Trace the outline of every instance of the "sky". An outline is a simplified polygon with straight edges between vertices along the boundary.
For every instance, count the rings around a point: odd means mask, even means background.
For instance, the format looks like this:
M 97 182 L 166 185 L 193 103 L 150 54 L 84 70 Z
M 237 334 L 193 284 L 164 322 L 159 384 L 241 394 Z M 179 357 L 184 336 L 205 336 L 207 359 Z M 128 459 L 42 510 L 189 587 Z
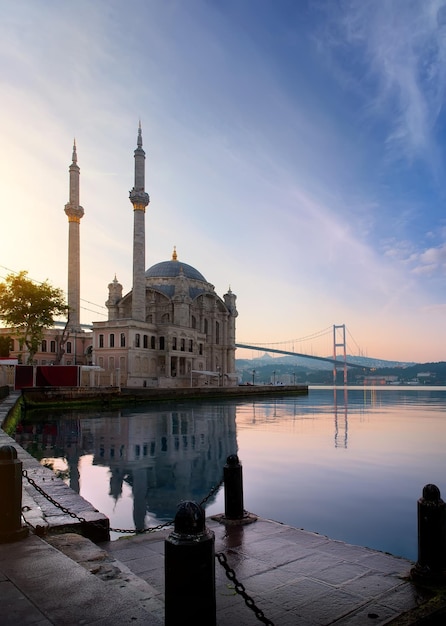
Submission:
M 333 325 L 346 325 L 348 353 L 393 360 L 426 362 L 446 360 L 446 0 L 94 0 L 0 0 L 0 208 L 0 277 L 26 269 L 30 278 L 67 289 L 68 221 L 63 209 L 68 200 L 68 171 L 75 137 L 81 176 L 81 204 L 86 212 L 81 221 L 81 322 L 105 320 L 108 285 L 116 275 L 126 293 L 131 289 L 133 213 L 128 194 L 133 185 L 133 155 L 140 120 L 146 157 L 146 189 L 152 198 L 146 213 L 146 266 L 170 259 L 175 245 L 180 260 L 198 269 L 221 296 L 230 288 L 237 296 L 237 341 L 330 356 L 333 350 Z

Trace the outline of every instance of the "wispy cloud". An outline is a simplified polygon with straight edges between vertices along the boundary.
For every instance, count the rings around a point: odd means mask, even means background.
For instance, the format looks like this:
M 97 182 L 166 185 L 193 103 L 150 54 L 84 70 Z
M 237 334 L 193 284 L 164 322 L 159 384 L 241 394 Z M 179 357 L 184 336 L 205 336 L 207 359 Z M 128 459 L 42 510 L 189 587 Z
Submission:
M 369 115 L 380 116 L 387 126 L 386 141 L 389 157 L 393 159 L 403 159 L 409 162 L 421 158 L 435 168 L 438 151 L 435 138 L 435 125 L 442 110 L 446 88 L 446 8 L 444 0 L 389 0 L 385 3 L 372 0 L 348 0 L 340 3 L 330 3 L 332 35 L 329 41 L 335 56 L 342 65 L 342 72 L 348 72 L 351 79 L 362 91 Z
M 446 243 L 436 247 L 426 249 L 420 254 L 411 256 L 411 260 L 414 264 L 413 272 L 416 274 L 425 275 L 432 275 L 438 272 L 446 273 Z

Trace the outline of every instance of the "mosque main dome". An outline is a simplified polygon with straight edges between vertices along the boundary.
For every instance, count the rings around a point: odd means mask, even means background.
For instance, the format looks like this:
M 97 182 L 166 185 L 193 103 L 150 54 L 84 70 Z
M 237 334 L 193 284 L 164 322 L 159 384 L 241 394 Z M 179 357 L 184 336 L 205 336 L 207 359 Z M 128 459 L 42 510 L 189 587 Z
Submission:
M 181 275 L 192 280 L 196 280 L 207 283 L 205 277 L 195 268 L 183 262 L 178 261 L 175 249 L 171 260 L 157 263 L 146 270 L 145 275 L 146 278 L 175 278 Z

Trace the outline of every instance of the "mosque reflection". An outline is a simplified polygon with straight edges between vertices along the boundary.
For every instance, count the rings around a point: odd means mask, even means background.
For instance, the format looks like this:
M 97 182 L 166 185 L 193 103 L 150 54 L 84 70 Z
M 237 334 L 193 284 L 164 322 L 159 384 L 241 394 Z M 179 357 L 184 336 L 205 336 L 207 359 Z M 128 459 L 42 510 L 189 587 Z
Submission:
M 98 414 L 75 412 L 42 416 L 37 413 L 28 414 L 17 430 L 15 437 L 19 444 L 42 463 L 56 466 L 58 460 L 64 460 L 66 471 L 61 474 L 75 491 L 80 492 L 80 458 L 85 455 L 93 455 L 93 465 L 106 467 L 109 472 L 109 494 L 116 502 L 121 496 L 125 484 L 131 489 L 133 501 L 133 521 L 136 529 L 144 529 L 146 513 L 150 511 L 159 521 L 173 520 L 179 500 L 201 501 L 222 478 L 223 468 L 229 455 L 237 453 L 236 424 L 235 424 L 236 408 L 233 404 L 183 406 L 180 410 L 164 406 L 139 412 L 124 410 Z

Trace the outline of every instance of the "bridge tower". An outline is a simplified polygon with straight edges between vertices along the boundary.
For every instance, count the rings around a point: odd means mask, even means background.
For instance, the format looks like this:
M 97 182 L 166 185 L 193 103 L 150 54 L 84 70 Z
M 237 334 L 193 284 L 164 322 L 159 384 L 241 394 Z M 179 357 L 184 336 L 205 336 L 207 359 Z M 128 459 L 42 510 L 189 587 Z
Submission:
M 343 362 L 344 378 L 344 385 L 348 384 L 347 383 L 347 374 L 346 351 L 346 337 L 345 324 L 341 325 L 333 325 L 333 357 L 334 361 L 333 374 L 333 384 L 336 385 L 337 375 L 337 362 L 338 356 L 341 356 L 338 349 L 342 349 Z

